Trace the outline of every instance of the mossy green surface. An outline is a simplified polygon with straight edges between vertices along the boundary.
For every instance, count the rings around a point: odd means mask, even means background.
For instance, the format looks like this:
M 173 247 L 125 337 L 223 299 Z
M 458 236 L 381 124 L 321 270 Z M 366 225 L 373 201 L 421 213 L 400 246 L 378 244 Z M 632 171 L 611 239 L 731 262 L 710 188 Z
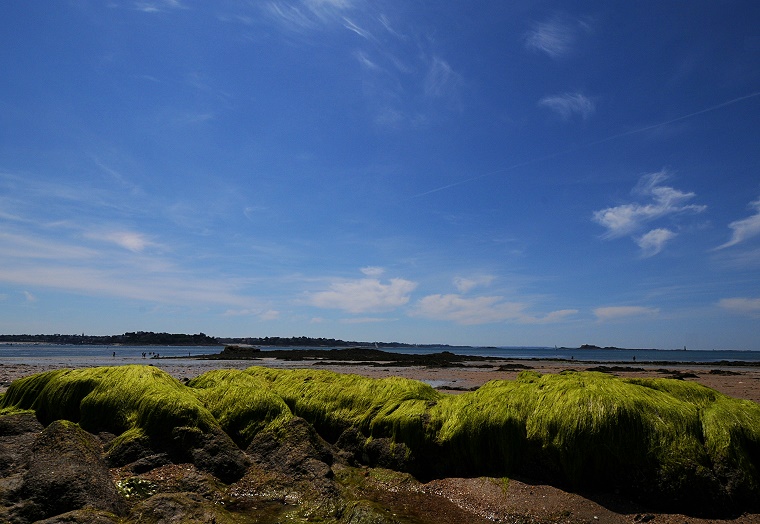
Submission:
M 523 372 L 513 381 L 491 381 L 477 390 L 457 395 L 442 394 L 422 382 L 399 378 L 374 379 L 319 370 L 283 370 L 255 367 L 243 371 L 223 370 L 208 372 L 184 385 L 151 365 L 49 371 L 14 382 L 0 401 L 0 409 L 33 409 L 44 424 L 57 419 L 70 419 L 90 431 L 106 430 L 126 438 L 136 435 L 157 436 L 176 426 L 223 429 L 243 449 L 261 429 L 281 425 L 295 415 L 308 420 L 327 441 L 335 442 L 346 428 L 357 428 L 369 439 L 386 438 L 409 447 L 416 471 L 428 475 L 534 475 L 578 488 L 601 487 L 653 493 L 675 500 L 692 492 L 711 497 L 760 499 L 760 404 L 734 399 L 695 383 L 668 379 L 621 379 L 597 372 L 569 372 L 553 375 Z
M 242 448 L 246 448 L 257 433 L 268 426 L 280 424 L 292 417 L 290 410 L 282 398 L 270 390 L 268 382 L 244 372 L 236 370 L 215 370 L 206 373 L 190 381 L 186 384 L 215 418 L 225 432 Z
M 66 369 L 51 371 L 28 377 L 13 382 L 0 402 L 0 408 L 32 409 L 43 424 L 48 424 L 56 420 L 63 419 L 79 423 L 82 428 L 94 433 L 106 430 L 117 435 L 161 437 L 170 433 L 173 428 L 186 426 L 206 430 L 218 425 L 214 417 L 192 391 L 166 373 L 152 366 L 120 366 L 77 369 Z
M 404 442 L 424 442 L 420 439 L 423 429 L 422 418 L 428 407 L 444 397 L 428 385 L 419 381 L 395 377 L 380 379 L 373 379 L 351 374 L 341 374 L 319 370 L 278 370 L 267 368 L 254 367 L 246 370 L 247 374 L 267 381 L 270 388 L 282 398 L 294 413 L 312 423 L 326 439 L 333 441 L 348 427 L 356 427 L 366 434 L 391 437 Z
M 388 437 L 408 445 L 427 475 L 501 475 L 517 473 L 547 478 L 578 488 L 622 488 L 676 500 L 690 490 L 715 498 L 738 495 L 748 498 L 760 494 L 758 472 L 760 468 L 760 404 L 734 399 L 698 384 L 670 379 L 644 379 L 626 380 L 595 372 L 567 372 L 550 376 L 525 371 L 514 381 L 493 381 L 472 392 L 456 395 L 444 395 L 421 383 L 402 379 L 375 379 L 310 370 L 295 371 L 253 368 L 245 372 L 266 380 L 296 414 L 312 422 L 326 438 L 335 440 L 342 429 L 354 426 L 370 437 Z

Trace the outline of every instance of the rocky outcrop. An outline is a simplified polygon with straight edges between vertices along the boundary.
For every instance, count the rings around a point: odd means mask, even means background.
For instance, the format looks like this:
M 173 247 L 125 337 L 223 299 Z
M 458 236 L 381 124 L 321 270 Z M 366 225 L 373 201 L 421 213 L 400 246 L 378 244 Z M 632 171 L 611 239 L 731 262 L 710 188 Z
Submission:
M 119 514 L 125 512 L 126 504 L 118 491 L 102 458 L 102 447 L 96 437 L 82 430 L 75 424 L 65 421 L 56 421 L 39 434 L 32 446 L 27 467 L 19 487 L 10 498 L 17 503 L 10 510 L 9 521 L 33 522 L 75 510 L 86 508 Z
M 394 443 L 390 438 L 368 438 L 356 428 L 352 427 L 344 431 L 336 443 L 337 447 L 349 456 L 354 463 L 368 465 L 372 467 L 380 467 L 405 472 L 414 472 L 421 473 L 410 449 L 403 443 Z
M 236 481 L 242 477 L 250 463 L 244 452 L 237 447 L 227 434 L 217 427 L 204 432 L 197 428 L 185 427 L 173 428 L 171 435 L 171 439 L 174 445 L 170 449 L 176 449 L 177 461 L 185 461 L 193 463 L 201 470 L 209 472 L 224 482 L 229 483 Z
M 553 376 L 523 371 L 516 381 L 494 381 L 463 395 L 445 395 L 420 382 L 399 378 L 378 380 L 323 371 L 250 368 L 244 371 L 216 370 L 184 384 L 147 365 L 48 372 L 16 381 L 0 399 L 0 409 L 13 415 L 0 416 L 0 522 L 84 522 L 122 518 L 124 523 L 161 521 L 161 515 L 177 514 L 186 520 L 235 521 L 230 512 L 245 514 L 263 505 L 292 518 L 333 522 L 387 521 L 389 517 L 350 488 L 352 478 L 369 478 L 375 468 L 409 473 L 418 479 L 519 475 L 580 491 L 613 490 L 642 504 L 722 515 L 757 509 L 760 490 L 760 408 L 752 402 L 733 399 L 697 384 L 667 379 L 620 379 L 598 372 L 568 372 Z

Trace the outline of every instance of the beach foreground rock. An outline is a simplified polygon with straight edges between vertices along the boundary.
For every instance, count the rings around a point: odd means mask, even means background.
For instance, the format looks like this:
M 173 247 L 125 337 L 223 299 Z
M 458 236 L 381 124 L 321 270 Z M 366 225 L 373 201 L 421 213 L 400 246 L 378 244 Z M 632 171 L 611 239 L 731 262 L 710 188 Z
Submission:
M 280 370 L 261 368 L 210 371 L 184 384 L 150 365 L 50 371 L 15 381 L 0 399 L 0 522 L 164 522 L 170 517 L 179 522 L 276 522 L 284 518 L 330 522 L 445 522 L 499 520 L 493 515 L 440 500 L 423 486 L 440 486 L 445 477 L 502 478 L 506 494 L 507 477 L 518 476 L 589 494 L 610 493 L 638 508 L 724 517 L 757 510 L 760 493 L 760 405 L 734 399 L 697 384 L 667 379 L 619 379 L 602 373 L 577 372 L 547 375 L 524 371 L 515 381 L 495 381 L 462 395 L 445 395 L 418 381 L 396 378 L 378 379 L 314 370 Z M 570 513 L 562 522 L 577 522 Z

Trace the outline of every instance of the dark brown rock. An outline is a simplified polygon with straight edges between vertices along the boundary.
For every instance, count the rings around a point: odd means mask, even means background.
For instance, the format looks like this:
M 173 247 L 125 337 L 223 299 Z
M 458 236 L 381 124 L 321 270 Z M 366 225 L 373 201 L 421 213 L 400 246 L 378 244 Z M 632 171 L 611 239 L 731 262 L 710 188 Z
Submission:
M 65 513 L 34 523 L 37 524 L 119 524 L 123 519 L 111 513 L 98 510 L 85 509 Z
M 353 462 L 374 467 L 380 467 L 402 471 L 414 471 L 413 456 L 410 449 L 403 443 L 394 443 L 390 438 L 377 438 L 369 439 L 356 428 L 348 428 L 341 435 L 336 443 L 336 447 L 350 455 Z
M 97 438 L 81 429 L 76 424 L 65 421 L 56 421 L 46 428 L 37 438 L 32 447 L 27 470 L 23 477 L 23 481 L 14 498 L 19 502 L 11 511 L 15 522 L 34 522 L 72 511 L 89 508 L 115 513 L 122 513 L 125 509 L 125 503 L 112 481 L 109 471 L 101 457 L 102 449 Z
M 331 446 L 320 437 L 312 426 L 302 418 L 295 417 L 276 430 L 265 430 L 256 435 L 246 451 L 253 460 L 271 469 L 284 473 L 297 479 L 313 480 L 333 476 L 330 466 L 333 462 L 333 452 Z
M 33 414 L 17 414 L 0 417 L 0 477 L 7 477 L 19 473 L 26 464 L 31 447 L 38 434 L 43 430 L 43 426 L 39 423 Z
M 245 473 L 250 463 L 246 455 L 232 440 L 229 436 L 220 429 L 213 428 L 205 432 L 196 428 L 186 427 L 177 427 L 172 430 L 171 438 L 175 449 L 178 453 L 177 461 L 189 461 L 201 470 L 209 472 L 225 483 L 230 483 L 240 479 Z

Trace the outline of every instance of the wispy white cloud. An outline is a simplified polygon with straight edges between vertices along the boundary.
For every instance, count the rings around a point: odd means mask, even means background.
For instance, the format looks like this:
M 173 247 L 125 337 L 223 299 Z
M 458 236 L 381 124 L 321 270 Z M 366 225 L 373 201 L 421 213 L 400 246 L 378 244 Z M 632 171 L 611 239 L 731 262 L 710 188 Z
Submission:
M 367 30 L 361 27 L 347 17 L 344 17 L 344 27 L 350 31 L 351 31 L 363 38 L 367 40 L 371 40 L 374 39 L 373 35 Z
M 530 315 L 525 312 L 527 305 L 523 303 L 505 301 L 504 297 L 498 296 L 465 297 L 459 294 L 433 294 L 420 299 L 412 313 L 413 315 L 436 320 L 452 321 L 459 324 L 472 325 L 513 321 L 518 323 L 533 324 L 557 322 L 577 313 L 577 310 L 562 310 L 552 312 L 542 317 Z
M 30 293 L 45 289 L 61 290 L 80 295 L 139 300 L 174 305 L 207 305 L 243 308 L 254 308 L 259 300 L 244 294 L 245 284 L 234 279 L 209 277 L 209 272 L 190 269 L 192 262 L 167 256 L 172 250 L 161 245 L 150 235 L 119 223 L 119 218 L 129 215 L 131 223 L 139 223 L 140 213 L 154 216 L 149 208 L 150 202 L 142 198 L 138 213 L 133 212 L 120 183 L 112 192 L 81 187 L 74 191 L 55 183 L 32 178 L 25 180 L 5 174 L 0 176 L 0 187 L 11 185 L 14 189 L 14 208 L 19 210 L 18 220 L 9 221 L 6 217 L 0 217 L 0 282 L 29 288 Z M 112 223 L 105 223 L 103 216 L 108 216 Z M 161 250 L 160 255 L 148 253 Z
M 355 5 L 356 1 L 354 0 L 303 0 L 303 4 L 316 15 L 324 18 L 325 17 L 330 16 L 336 13 L 351 9 Z
M 525 38 L 525 44 L 528 49 L 544 53 L 555 59 L 563 57 L 571 52 L 580 34 L 589 30 L 589 24 L 580 20 L 555 15 L 551 20 L 535 23 Z
M 33 260 L 46 259 L 64 261 L 75 259 L 88 259 L 97 256 L 97 251 L 90 248 L 61 241 L 46 237 L 33 236 L 28 234 L 24 234 L 0 232 L 0 242 L 4 246 L 0 255 L 0 260 L 14 258 L 28 261 Z
M 395 320 L 382 317 L 357 317 L 353 318 L 349 318 L 341 319 L 339 322 L 343 324 L 358 324 L 377 323 L 386 322 Z
M 594 309 L 593 312 L 599 321 L 604 321 L 615 320 L 632 317 L 645 316 L 655 316 L 660 313 L 658 308 L 635 306 L 611 306 L 609 307 L 602 307 Z
M 153 13 L 165 11 L 172 9 L 185 9 L 186 7 L 183 3 L 178 0 L 155 0 L 153 1 L 139 1 L 134 3 L 135 8 L 136 10 L 148 13 Z
M 755 317 L 760 317 L 760 298 L 725 298 L 718 301 L 718 306 L 733 313 Z
M 269 0 L 261 5 L 265 18 L 281 29 L 286 37 L 291 33 L 298 36 L 302 44 L 309 45 L 333 44 L 339 49 L 346 49 L 344 39 L 340 38 L 341 32 L 349 31 L 360 38 L 350 52 L 356 60 L 364 76 L 360 84 L 375 124 L 384 128 L 427 127 L 430 121 L 442 113 L 441 108 L 455 112 L 461 112 L 465 98 L 461 94 L 467 83 L 462 75 L 440 51 L 431 37 L 411 27 L 404 27 L 404 32 L 396 26 L 403 25 L 389 13 L 379 12 L 378 5 L 358 0 Z M 336 42 L 329 40 L 336 35 L 341 39 Z
M 258 308 L 250 309 L 244 308 L 246 309 L 229 309 L 225 311 L 224 316 L 239 317 L 237 316 L 256 317 L 264 321 L 269 321 L 278 319 L 280 316 L 280 312 L 276 310 Z
M 676 233 L 664 228 L 659 228 L 650 231 L 634 240 L 641 249 L 643 257 L 650 257 L 660 253 L 665 246 L 665 244 L 677 236 Z
M 301 33 L 340 24 L 347 29 L 365 38 L 371 37 L 368 33 L 344 15 L 354 7 L 354 2 L 347 0 L 305 0 L 297 1 L 293 0 L 287 1 L 277 0 L 264 3 L 264 11 L 273 19 L 287 29 Z
M 565 93 L 558 95 L 546 96 L 538 102 L 539 106 L 548 108 L 560 115 L 564 120 L 568 120 L 577 115 L 585 120 L 591 116 L 595 111 L 595 105 L 593 101 L 581 93 Z
M 410 299 L 410 293 L 417 287 L 417 283 L 399 278 L 394 278 L 385 283 L 376 278 L 364 278 L 352 280 L 343 280 L 332 282 L 327 290 L 313 293 L 309 295 L 308 302 L 312 305 L 323 308 L 339 309 L 353 313 L 374 312 L 388 311 L 402 306 L 408 303 Z
M 729 223 L 729 228 L 733 230 L 732 236 L 730 240 L 717 248 L 718 250 L 734 246 L 760 234 L 760 199 L 750 203 L 750 207 L 755 209 L 755 214 L 743 219 Z
M 430 62 L 424 84 L 424 91 L 426 96 L 436 98 L 445 98 L 457 96 L 462 80 L 461 76 L 452 68 L 448 62 L 441 58 L 436 56 Z
M 180 270 L 161 272 L 144 271 L 139 268 L 128 264 L 109 269 L 93 265 L 64 266 L 57 264 L 27 266 L 0 267 L 0 282 L 21 285 L 63 290 L 83 295 L 130 299 L 166 304 L 185 305 L 232 305 L 245 308 L 255 307 L 256 300 L 237 293 L 235 284 L 224 279 L 211 279 L 195 274 L 184 273 Z
M 36 296 L 30 292 L 28 291 L 24 291 L 23 293 L 27 302 L 36 302 L 37 300 Z
M 743 250 L 733 250 L 721 251 L 720 255 L 716 256 L 715 259 L 718 262 L 724 267 L 731 270 L 737 269 L 760 268 L 760 248 L 753 248 L 755 249 Z
M 607 229 L 604 238 L 611 239 L 632 235 L 643 229 L 644 225 L 660 218 L 686 213 L 700 213 L 706 210 L 708 206 L 687 203 L 696 196 L 694 192 L 685 192 L 663 184 L 670 175 L 664 170 L 641 177 L 633 193 L 650 201 L 629 203 L 603 209 L 594 212 L 592 217 L 593 221 Z M 645 256 L 651 256 L 660 252 L 666 242 L 672 239 L 676 235 L 672 231 L 662 228 L 658 228 L 634 239 L 642 249 Z
M 273 309 L 269 309 L 259 314 L 259 319 L 266 321 L 270 321 L 279 319 L 281 315 L 281 312 Z
M 383 68 L 369 58 L 367 54 L 364 51 L 358 50 L 353 53 L 355 57 L 362 67 L 366 68 L 365 69 L 377 72 L 383 71 Z
M 453 284 L 460 293 L 466 293 L 479 286 L 489 286 L 495 279 L 495 277 L 491 275 L 483 275 L 468 278 L 462 277 L 455 277 L 453 280 Z
M 108 242 L 133 252 L 142 252 L 148 247 L 157 245 L 148 239 L 145 235 L 138 232 L 130 231 L 120 231 L 108 231 L 88 232 L 85 236 L 91 239 Z
M 397 31 L 392 25 L 387 15 L 383 14 L 378 15 L 378 20 L 382 26 L 387 32 L 393 36 L 398 39 L 406 39 L 406 36 Z
M 314 29 L 317 25 L 314 19 L 300 6 L 295 4 L 279 2 L 268 2 L 264 7 L 266 13 L 278 23 L 289 30 L 301 33 L 305 31 Z
M 378 277 L 385 273 L 385 269 L 381 267 L 377 266 L 368 266 L 361 269 L 361 271 L 364 275 L 372 277 Z

